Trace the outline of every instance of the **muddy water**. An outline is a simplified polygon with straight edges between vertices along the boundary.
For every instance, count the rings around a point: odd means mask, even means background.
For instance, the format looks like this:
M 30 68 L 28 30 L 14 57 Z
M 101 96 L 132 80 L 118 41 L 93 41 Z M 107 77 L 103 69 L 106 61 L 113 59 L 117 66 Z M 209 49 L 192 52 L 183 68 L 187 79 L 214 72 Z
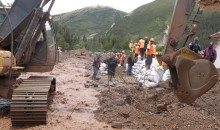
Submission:
M 55 66 L 54 70 L 52 72 L 40 74 L 38 73 L 34 73 L 30 74 L 30 73 L 22 75 L 22 78 L 25 78 L 31 75 L 50 75 L 56 77 L 57 83 L 57 90 L 54 96 L 48 111 L 47 125 L 34 126 L 28 127 L 11 127 L 11 124 L 9 115 L 7 116 L 0 117 L 0 130 L 9 130 L 7 129 L 16 130 L 22 129 L 29 130 L 100 130 L 108 130 L 112 128 L 107 124 L 102 123 L 97 121 L 94 117 L 93 111 L 99 107 L 98 103 L 98 99 L 94 96 L 98 94 L 98 93 L 95 89 L 91 88 L 85 88 L 84 83 L 89 79 L 83 76 L 88 70 L 85 69 L 85 65 L 88 65 L 88 61 L 84 59 L 70 58 Z

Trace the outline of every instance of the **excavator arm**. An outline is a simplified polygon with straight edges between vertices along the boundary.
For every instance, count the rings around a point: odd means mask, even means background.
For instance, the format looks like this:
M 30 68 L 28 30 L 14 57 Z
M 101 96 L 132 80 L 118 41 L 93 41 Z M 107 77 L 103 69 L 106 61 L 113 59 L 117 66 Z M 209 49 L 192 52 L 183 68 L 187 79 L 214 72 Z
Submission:
M 169 28 L 168 37 L 167 43 L 165 48 L 164 55 L 161 59 L 168 64 L 171 75 L 172 81 L 172 86 L 176 89 L 176 93 L 179 100 L 184 103 L 190 104 L 195 101 L 195 100 L 213 87 L 216 83 L 218 79 L 218 73 L 214 65 L 209 61 L 205 58 L 198 54 L 193 52 L 186 47 L 192 39 L 196 32 L 197 25 L 199 24 L 203 9 L 202 11 L 201 7 L 202 7 L 219 4 L 217 3 L 210 2 L 210 0 L 201 0 L 197 3 L 201 4 L 193 20 L 193 23 L 191 28 L 188 32 L 184 32 L 186 27 L 197 1 L 195 0 L 176 0 L 176 2 L 173 13 L 171 24 Z M 185 37 L 184 45 L 177 50 L 177 46 L 181 38 Z

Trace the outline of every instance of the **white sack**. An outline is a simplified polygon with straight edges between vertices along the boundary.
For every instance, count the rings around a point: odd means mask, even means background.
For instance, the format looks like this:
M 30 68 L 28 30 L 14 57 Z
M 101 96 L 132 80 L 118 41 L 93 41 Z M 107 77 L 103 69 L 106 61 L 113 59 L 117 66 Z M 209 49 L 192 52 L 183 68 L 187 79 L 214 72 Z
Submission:
M 107 64 L 103 63 L 102 64 L 101 62 L 100 67 L 99 69 L 101 73 L 107 69 Z
M 158 67 L 159 65 L 158 61 L 154 58 L 153 57 L 152 62 L 150 68 L 150 69 Z
M 171 79 L 171 77 L 169 69 L 167 69 L 163 75 L 162 80 L 162 81 L 166 81 Z

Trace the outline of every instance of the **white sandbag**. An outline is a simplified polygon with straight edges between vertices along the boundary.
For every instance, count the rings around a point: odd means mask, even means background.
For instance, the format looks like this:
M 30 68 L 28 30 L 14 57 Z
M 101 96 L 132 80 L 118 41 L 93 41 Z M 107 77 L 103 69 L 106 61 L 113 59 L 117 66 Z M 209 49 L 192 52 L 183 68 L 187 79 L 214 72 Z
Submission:
M 171 79 L 171 77 L 169 69 L 167 69 L 163 75 L 162 80 L 162 81 L 166 81 Z
M 152 82 L 147 80 L 147 82 L 146 80 L 143 84 L 142 83 L 143 87 L 147 88 L 152 87 L 157 87 L 158 85 L 158 83 Z
M 125 68 L 125 72 L 127 72 L 128 68 L 128 64 L 126 62 Z
M 107 64 L 103 63 L 102 64 L 101 62 L 100 67 L 99 69 L 101 73 L 107 69 Z
M 161 66 L 159 66 L 157 67 L 152 70 L 147 70 L 146 77 L 145 75 L 145 80 L 149 80 L 156 83 L 160 83 L 158 82 L 161 81 L 163 74 L 163 67 Z
M 152 62 L 150 68 L 150 69 L 158 67 L 159 65 L 158 61 L 154 58 L 153 57 Z
M 142 65 L 145 65 L 145 61 L 143 60 L 141 60 L 135 63 Z
M 107 74 L 107 73 L 106 69 L 105 71 L 100 71 L 101 74 Z
M 138 61 L 141 61 L 141 57 L 142 56 L 138 55 Z
M 144 82 L 144 80 L 138 80 L 140 81 L 138 82 L 143 84 Z

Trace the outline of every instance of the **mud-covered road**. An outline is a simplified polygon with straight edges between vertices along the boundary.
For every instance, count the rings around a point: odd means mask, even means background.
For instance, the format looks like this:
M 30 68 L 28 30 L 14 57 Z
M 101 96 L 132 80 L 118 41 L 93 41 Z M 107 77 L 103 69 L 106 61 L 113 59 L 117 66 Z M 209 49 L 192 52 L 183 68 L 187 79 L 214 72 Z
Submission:
M 48 75 L 56 77 L 57 83 L 57 90 L 55 93 L 48 110 L 47 124 L 45 125 L 34 126 L 12 127 L 10 120 L 10 114 L 0 116 L 0 130 L 70 130 L 114 130 L 116 126 L 118 129 L 131 130 L 131 129 L 138 130 L 152 129 L 157 130 L 204 130 L 220 130 L 220 89 L 218 84 L 208 92 L 191 105 L 186 105 L 179 102 L 173 92 L 173 89 L 168 86 L 166 82 L 161 82 L 158 88 L 146 89 L 140 87 L 134 77 L 128 76 L 123 72 L 124 68 L 120 67 L 117 69 L 117 73 L 112 82 L 108 83 L 107 81 L 107 77 L 104 73 L 99 75 L 100 80 L 96 82 L 91 81 L 89 76 L 91 73 L 91 65 L 92 57 L 88 56 L 76 56 L 75 53 L 70 53 L 66 58 L 56 65 L 52 72 L 39 74 L 40 73 L 33 73 L 23 74 L 21 78 L 25 78 L 31 75 Z

